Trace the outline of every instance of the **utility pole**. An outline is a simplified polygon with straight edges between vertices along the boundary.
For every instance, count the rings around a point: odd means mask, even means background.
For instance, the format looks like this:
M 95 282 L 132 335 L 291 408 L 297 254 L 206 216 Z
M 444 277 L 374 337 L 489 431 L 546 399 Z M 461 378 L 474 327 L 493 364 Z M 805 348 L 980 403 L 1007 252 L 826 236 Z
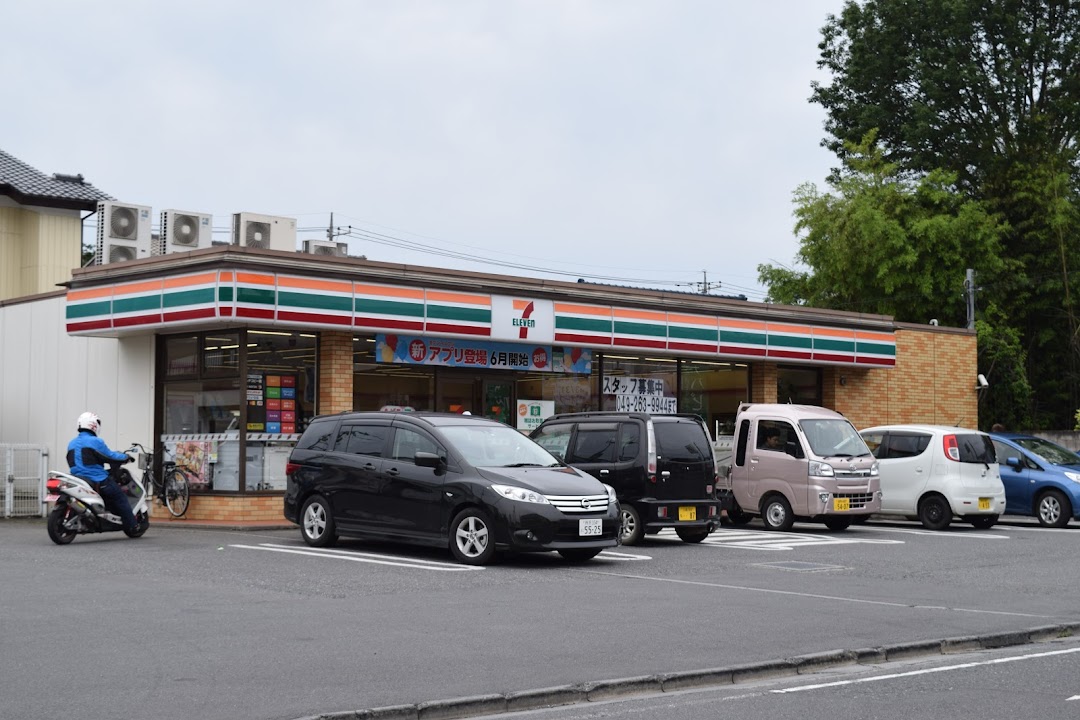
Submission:
M 975 294 L 978 289 L 975 284 L 975 270 L 968 268 L 965 275 L 964 287 L 966 299 L 967 313 L 967 329 L 972 330 L 975 328 Z
M 703 270 L 703 282 L 694 284 L 698 285 L 702 294 L 709 294 L 714 287 L 711 285 L 707 279 L 707 271 Z M 719 289 L 721 286 L 721 282 L 715 282 L 715 289 Z

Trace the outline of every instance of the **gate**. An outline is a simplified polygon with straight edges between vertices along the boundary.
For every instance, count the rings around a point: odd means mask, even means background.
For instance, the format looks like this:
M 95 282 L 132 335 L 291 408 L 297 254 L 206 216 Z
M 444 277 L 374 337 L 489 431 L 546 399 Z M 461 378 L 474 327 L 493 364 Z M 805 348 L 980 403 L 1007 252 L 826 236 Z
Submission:
M 0 444 L 0 492 L 2 496 L 3 518 L 43 516 L 46 514 L 46 506 L 44 502 L 48 452 L 46 446 L 23 444 Z

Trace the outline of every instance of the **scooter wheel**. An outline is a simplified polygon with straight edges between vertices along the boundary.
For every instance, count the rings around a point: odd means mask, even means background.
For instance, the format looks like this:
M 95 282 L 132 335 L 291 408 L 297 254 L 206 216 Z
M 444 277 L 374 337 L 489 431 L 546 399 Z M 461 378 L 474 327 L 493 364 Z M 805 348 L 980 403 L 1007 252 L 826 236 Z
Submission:
M 149 519 L 147 514 L 141 512 L 136 516 L 137 524 L 136 528 L 133 530 L 124 530 L 126 535 L 131 538 L 137 538 L 142 536 L 146 532 L 149 527 Z
M 77 534 L 74 530 L 66 529 L 63 524 L 70 510 L 66 505 L 55 507 L 49 514 L 47 520 L 47 528 L 50 539 L 55 543 L 59 545 L 70 544 Z

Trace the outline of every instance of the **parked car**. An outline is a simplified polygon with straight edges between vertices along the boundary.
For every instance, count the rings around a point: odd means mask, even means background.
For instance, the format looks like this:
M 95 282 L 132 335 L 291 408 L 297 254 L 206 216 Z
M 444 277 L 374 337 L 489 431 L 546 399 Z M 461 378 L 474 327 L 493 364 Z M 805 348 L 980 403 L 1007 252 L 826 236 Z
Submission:
M 498 551 L 556 551 L 570 561 L 585 561 L 618 543 L 619 511 L 614 489 L 565 464 L 518 431 L 500 422 L 472 416 L 432 413 L 351 412 L 313 418 L 288 459 L 284 517 L 300 525 L 302 538 L 316 548 L 333 544 L 339 535 L 398 541 L 446 548 L 461 564 L 480 565 L 490 562 Z
M 1005 510 L 1005 492 L 1001 479 L 993 444 L 988 434 L 977 430 L 957 427 L 913 424 L 870 427 L 860 433 L 878 461 L 882 494 L 881 513 L 917 519 L 929 530 L 944 530 L 956 516 L 980 529 L 991 528 Z
M 842 414 L 820 406 L 767 403 L 743 403 L 737 410 L 733 442 L 734 452 L 720 478 L 718 495 L 730 522 L 742 525 L 758 514 L 767 530 L 789 531 L 796 519 L 821 522 L 831 530 L 840 531 L 880 510 L 881 497 L 877 462 L 856 430 Z
M 652 415 L 632 412 L 598 411 L 594 412 L 561 414 L 549 417 L 530 436 L 556 457 L 612 486 L 615 490 L 621 509 L 620 541 L 625 545 L 633 545 L 641 541 L 645 533 L 654 534 L 670 526 L 684 542 L 701 543 L 719 524 L 719 503 L 715 497 L 716 465 L 708 432 L 700 416 L 687 414 Z
M 1035 516 L 1044 527 L 1065 527 L 1071 518 L 1080 519 L 1080 455 L 1050 441 L 1030 435 L 1014 433 L 991 433 L 1006 495 L 1006 513 Z

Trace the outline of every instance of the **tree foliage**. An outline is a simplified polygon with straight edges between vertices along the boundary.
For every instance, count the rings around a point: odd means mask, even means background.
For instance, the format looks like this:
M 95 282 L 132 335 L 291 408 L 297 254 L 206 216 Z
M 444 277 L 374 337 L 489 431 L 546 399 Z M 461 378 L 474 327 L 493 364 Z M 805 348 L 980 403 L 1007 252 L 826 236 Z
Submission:
M 797 229 L 804 233 L 798 258 L 810 268 L 804 274 L 766 266 L 758 268 L 772 298 L 784 301 L 884 313 L 921 322 L 929 315 L 954 324 L 964 324 L 955 273 L 962 279 L 964 266 L 977 269 L 980 369 L 992 383 L 979 402 L 1009 416 L 1013 427 L 1071 427 L 1080 399 L 1080 311 L 1078 303 L 1080 258 L 1080 0 L 851 0 L 823 26 L 819 66 L 830 73 L 829 81 L 814 84 L 810 100 L 826 109 L 826 144 L 842 163 L 829 179 L 838 196 L 818 195 L 812 185 L 796 190 Z M 876 132 L 875 152 L 862 140 Z
M 903 178 L 897 165 L 886 161 L 871 132 L 861 143 L 845 145 L 844 172 L 828 181 L 834 193 L 821 193 L 814 184 L 804 184 L 794 192 L 796 231 L 803 234 L 797 259 L 813 273 L 761 264 L 758 269 L 770 301 L 890 315 L 901 321 L 925 323 L 934 318 L 944 325 L 963 325 L 967 319 L 963 288 L 965 268 L 974 268 L 985 277 L 1000 277 L 1008 264 L 1001 258 L 1000 239 L 1006 227 L 980 203 L 954 192 L 955 174 L 936 170 L 917 180 Z

